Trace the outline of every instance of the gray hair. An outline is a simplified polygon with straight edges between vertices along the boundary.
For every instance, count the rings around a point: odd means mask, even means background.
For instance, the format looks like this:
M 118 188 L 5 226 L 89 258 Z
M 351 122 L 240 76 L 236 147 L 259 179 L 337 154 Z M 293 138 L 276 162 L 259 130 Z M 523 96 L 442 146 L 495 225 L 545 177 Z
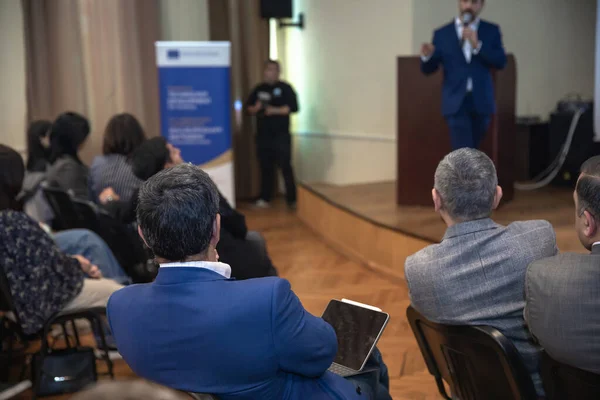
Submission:
M 72 400 L 136 400 L 140 399 L 153 400 L 185 400 L 187 397 L 179 393 L 167 388 L 141 380 L 135 381 L 109 382 L 100 383 L 72 397 Z
M 442 198 L 444 208 L 453 219 L 461 221 L 467 221 L 489 217 L 492 211 L 498 180 L 495 167 L 491 159 L 481 151 L 475 149 L 464 148 L 454 151 L 444 157 L 436 169 L 434 187 Z

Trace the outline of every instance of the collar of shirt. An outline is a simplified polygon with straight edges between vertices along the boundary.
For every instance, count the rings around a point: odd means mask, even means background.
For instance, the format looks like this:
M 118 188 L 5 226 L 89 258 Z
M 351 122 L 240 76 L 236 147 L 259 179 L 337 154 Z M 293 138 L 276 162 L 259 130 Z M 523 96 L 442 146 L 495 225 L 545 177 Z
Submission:
M 600 241 L 596 242 L 595 241 L 592 245 L 592 247 L 597 246 L 595 245 L 600 245 Z
M 231 267 L 227 264 L 219 262 L 195 261 L 188 262 L 177 262 L 160 264 L 160 268 L 201 268 L 210 270 L 219 274 L 228 279 L 232 278 L 231 277 Z

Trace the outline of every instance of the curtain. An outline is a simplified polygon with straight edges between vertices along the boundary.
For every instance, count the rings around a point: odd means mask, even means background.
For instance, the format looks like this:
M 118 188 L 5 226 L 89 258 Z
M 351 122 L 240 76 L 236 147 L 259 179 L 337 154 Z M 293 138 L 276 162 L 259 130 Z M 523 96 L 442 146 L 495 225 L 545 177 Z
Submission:
M 214 41 L 230 41 L 232 45 L 232 86 L 231 91 L 232 99 L 244 102 L 255 85 L 261 82 L 264 64 L 269 55 L 269 31 L 268 20 L 260 18 L 260 0 L 209 0 L 210 39 Z M 234 154 L 236 197 L 240 199 L 248 199 L 259 196 L 259 172 L 255 149 L 254 130 L 254 119 L 241 111 L 235 111 L 232 120 L 232 130 Z
M 113 114 L 128 112 L 139 118 L 149 137 L 160 134 L 157 74 L 154 51 L 154 42 L 158 40 L 160 31 L 158 4 L 157 0 L 44 0 L 22 0 L 26 48 L 28 121 L 43 118 L 52 120 L 63 111 L 77 111 L 90 119 L 92 132 L 81 154 L 82 159 L 87 162 L 101 151 L 102 137 L 105 125 Z

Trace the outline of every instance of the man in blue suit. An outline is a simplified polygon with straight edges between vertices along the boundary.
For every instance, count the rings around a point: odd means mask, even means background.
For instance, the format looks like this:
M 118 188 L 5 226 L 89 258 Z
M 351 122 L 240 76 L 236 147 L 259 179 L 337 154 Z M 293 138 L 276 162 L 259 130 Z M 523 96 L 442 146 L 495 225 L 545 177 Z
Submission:
M 453 21 L 434 32 L 433 43 L 423 44 L 421 54 L 422 60 L 421 69 L 426 75 L 435 73 L 442 64 L 444 71 L 444 77 L 442 99 L 442 112 L 447 121 L 450 130 L 452 150 L 465 147 L 478 148 L 489 126 L 492 115 L 496 110 L 491 69 L 504 69 L 506 62 L 506 55 L 503 47 L 500 29 L 497 25 L 479 19 L 485 0 L 459 0 L 460 15 Z
M 144 183 L 140 190 L 137 212 L 140 235 L 152 250 L 160 267 L 155 283 L 129 286 L 111 296 L 107 308 L 109 321 L 119 351 L 135 373 L 144 378 L 183 391 L 215 394 L 222 400 L 308 400 L 369 399 L 367 392 L 372 393 L 372 387 L 361 386 L 327 371 L 337 352 L 337 339 L 334 329 L 323 320 L 308 313 L 292 290 L 288 281 L 274 277 L 237 281 L 230 279 L 231 269 L 227 264 L 219 263 L 216 248 L 220 233 L 219 194 L 215 185 L 207 174 L 194 166 L 183 164 L 160 172 Z M 377 399 L 391 399 L 387 388 L 381 385 Z M 388 384 L 385 366 L 382 362 L 380 366 L 385 379 L 384 384 Z

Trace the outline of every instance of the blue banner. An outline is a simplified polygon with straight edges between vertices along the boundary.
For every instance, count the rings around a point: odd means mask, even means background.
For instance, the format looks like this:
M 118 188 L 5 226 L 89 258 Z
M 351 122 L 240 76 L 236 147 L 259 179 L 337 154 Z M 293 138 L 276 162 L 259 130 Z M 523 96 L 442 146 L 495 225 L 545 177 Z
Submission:
M 199 166 L 209 173 L 223 194 L 230 202 L 234 203 L 233 157 L 231 142 L 230 60 L 230 44 L 226 42 L 157 42 L 156 46 L 159 81 L 161 124 L 161 134 L 173 145 L 181 149 L 181 153 L 184 160 Z

